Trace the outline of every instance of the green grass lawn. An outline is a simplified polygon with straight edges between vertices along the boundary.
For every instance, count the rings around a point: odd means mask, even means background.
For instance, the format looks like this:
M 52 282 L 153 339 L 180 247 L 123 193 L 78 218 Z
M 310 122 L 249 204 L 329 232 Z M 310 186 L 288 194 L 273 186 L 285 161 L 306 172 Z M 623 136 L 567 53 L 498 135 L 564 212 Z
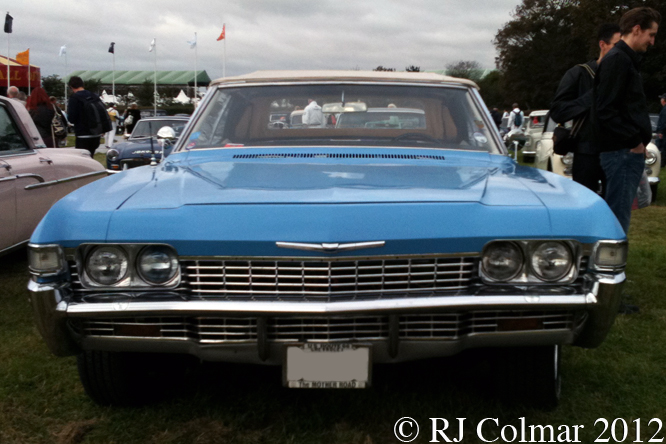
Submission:
M 521 416 L 530 424 L 561 426 L 584 425 L 579 434 L 580 442 L 592 443 L 604 429 L 596 420 L 621 418 L 629 424 L 630 436 L 623 442 L 635 442 L 635 419 L 641 419 L 642 442 L 648 442 L 657 429 L 651 418 L 666 420 L 666 299 L 664 289 L 666 271 L 666 188 L 654 206 L 634 212 L 630 234 L 630 251 L 626 291 L 641 310 L 639 314 L 619 316 L 607 341 L 598 349 L 563 348 L 563 394 L 560 406 L 552 413 L 503 405 L 495 400 L 490 382 L 494 369 L 483 353 L 471 352 L 452 358 L 373 368 L 373 388 L 360 391 L 303 391 L 282 389 L 280 368 L 210 364 L 194 370 L 187 379 L 167 385 L 164 390 L 176 393 L 160 404 L 139 408 L 101 408 L 87 399 L 79 382 L 74 358 L 56 358 L 47 351 L 34 326 L 25 288 L 27 279 L 25 252 L 18 252 L 0 259 L 0 443 L 312 443 L 397 443 L 392 430 L 397 419 L 408 416 L 419 422 L 422 433 L 415 442 L 431 442 L 429 418 L 465 418 L 464 443 L 476 443 L 476 423 L 485 418 L 497 418 L 501 425 L 518 425 Z M 500 429 L 488 429 L 486 439 L 495 439 Z M 666 437 L 664 429 L 656 437 Z M 611 438 L 609 431 L 601 438 Z

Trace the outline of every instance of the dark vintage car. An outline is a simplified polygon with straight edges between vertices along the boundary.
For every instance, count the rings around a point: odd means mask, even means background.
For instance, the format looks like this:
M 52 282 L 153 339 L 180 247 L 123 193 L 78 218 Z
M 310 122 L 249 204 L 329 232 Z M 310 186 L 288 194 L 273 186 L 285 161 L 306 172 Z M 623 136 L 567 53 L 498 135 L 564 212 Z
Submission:
M 139 120 L 135 126 L 129 138 L 125 141 L 114 144 L 112 148 L 108 150 L 106 155 L 107 163 L 107 169 L 111 172 L 115 172 L 139 166 L 150 164 L 153 157 L 159 162 L 162 157 L 163 146 L 157 139 L 157 134 L 160 129 L 166 126 L 173 128 L 177 138 L 189 121 L 189 117 L 151 117 Z M 172 146 L 168 146 L 163 150 L 166 155 L 170 153 Z
M 483 348 L 494 358 L 500 393 L 545 406 L 556 405 L 560 392 L 560 350 L 566 344 L 595 348 L 605 340 L 618 311 L 627 253 L 626 235 L 606 203 L 587 188 L 556 174 L 519 165 L 510 158 L 474 82 L 428 73 L 321 71 L 312 72 L 263 72 L 216 80 L 171 153 L 162 163 L 113 175 L 77 191 L 55 204 L 31 237 L 29 290 L 39 330 L 53 354 L 77 356 L 80 377 L 87 394 L 102 405 L 144 402 L 154 390 L 165 391 L 156 375 L 178 368 L 167 363 L 180 354 L 204 360 L 281 366 L 284 386 L 296 388 L 361 388 L 370 386 L 375 365 L 454 355 L 468 348 Z M 408 125 L 378 124 L 349 127 L 276 127 L 268 124 L 276 103 L 304 107 L 310 99 L 326 104 L 365 103 L 354 108 L 362 121 L 377 122 L 385 118 L 362 119 L 369 109 L 409 108 Z
M 72 191 L 88 183 L 107 175 L 100 163 L 92 159 L 88 151 L 74 148 L 46 148 L 33 122 L 24 105 L 14 100 L 0 97 L 0 255 L 26 245 L 35 227 L 54 203 Z

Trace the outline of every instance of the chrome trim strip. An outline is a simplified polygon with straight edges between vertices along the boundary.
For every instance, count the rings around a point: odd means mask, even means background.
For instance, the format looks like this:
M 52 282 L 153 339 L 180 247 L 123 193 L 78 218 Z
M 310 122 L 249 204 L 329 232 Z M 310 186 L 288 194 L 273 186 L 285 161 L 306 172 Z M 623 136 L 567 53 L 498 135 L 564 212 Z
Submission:
M 5 248 L 1 250 L 0 251 L 0 255 L 3 255 L 8 253 L 14 250 L 16 250 L 26 245 L 29 241 L 30 240 L 26 240 Z
M 276 242 L 276 246 L 280 248 L 313 251 L 320 251 L 332 253 L 342 251 L 346 251 L 370 248 L 377 248 L 385 246 L 386 241 L 370 241 L 366 242 L 344 243 L 343 244 L 337 243 L 323 243 L 319 244 L 311 243 L 283 242 Z
M 26 188 L 39 186 L 46 181 L 45 180 L 41 175 L 40 175 L 33 173 L 27 173 L 25 174 L 18 174 L 14 177 L 17 179 L 28 178 L 33 178 L 37 180 L 41 184 L 29 185 L 24 188 Z
M 480 252 L 465 252 L 463 253 L 447 253 L 439 254 L 435 253 L 423 254 L 406 254 L 404 255 L 394 254 L 371 256 L 355 256 L 333 257 L 307 256 L 195 256 L 179 255 L 179 261 L 218 261 L 222 260 L 239 261 L 302 261 L 324 261 L 328 262 L 345 261 L 377 260 L 402 259 L 419 259 L 454 258 L 469 257 L 480 258 Z M 73 254 L 76 250 L 73 248 L 65 248 L 66 253 Z M 126 245 L 118 243 L 114 245 Z
M 42 183 L 31 185 L 25 187 L 26 190 L 30 190 L 43 187 L 59 184 L 73 181 L 83 179 L 100 175 L 108 175 L 107 170 L 97 171 L 84 174 L 56 180 L 52 181 L 46 182 L 42 179 L 41 180 Z
M 327 303 L 305 302 L 266 302 L 202 301 L 165 301 L 146 302 L 132 301 L 109 303 L 70 303 L 67 308 L 67 315 L 74 317 L 107 316 L 125 316 L 129 314 L 151 313 L 152 317 L 160 313 L 168 313 L 172 315 L 203 313 L 262 313 L 273 314 L 282 313 L 293 314 L 302 313 L 319 314 L 357 312 L 383 312 L 428 309 L 460 309 L 471 308 L 477 310 L 491 308 L 517 308 L 524 309 L 545 308 L 586 308 L 597 303 L 596 297 L 590 298 L 586 294 L 566 296 L 467 296 L 420 298 L 410 298 L 395 300 L 356 301 Z
M 0 155 L 0 159 L 4 159 L 5 158 L 22 156 L 29 155 L 33 155 L 38 154 L 38 152 L 31 148 L 27 148 L 25 151 L 21 152 L 17 152 L 5 154 Z M 47 148 L 45 147 L 40 147 L 43 148 Z
M 10 176 L 8 177 L 0 178 L 0 182 L 10 181 L 12 180 L 16 180 L 16 176 Z

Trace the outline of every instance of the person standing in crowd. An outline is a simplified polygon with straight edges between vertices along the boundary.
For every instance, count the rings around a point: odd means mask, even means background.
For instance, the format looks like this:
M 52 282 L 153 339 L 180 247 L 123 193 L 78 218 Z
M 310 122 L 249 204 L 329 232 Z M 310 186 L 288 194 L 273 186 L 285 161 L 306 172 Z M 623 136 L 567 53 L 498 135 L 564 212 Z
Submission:
M 514 136 L 523 134 L 523 130 L 522 128 L 524 120 L 524 113 L 520 109 L 518 103 L 514 103 L 512 111 L 509 112 L 507 125 L 508 129 L 507 133 L 504 137 L 505 141 L 509 141 Z
M 500 128 L 502 120 L 502 116 L 499 111 L 497 107 L 494 107 L 490 112 L 491 117 L 498 129 Z
M 316 127 L 320 127 L 324 126 L 324 116 L 321 108 L 314 99 L 308 99 L 308 105 L 304 109 L 302 120 L 303 126 Z
M 47 147 L 56 147 L 53 136 L 52 129 L 52 123 L 55 111 L 51 105 L 48 95 L 44 89 L 39 87 L 32 90 L 32 92 L 27 101 L 27 109 L 42 139 Z
M 621 40 L 608 52 L 599 65 L 595 81 L 595 96 L 593 113 L 597 130 L 601 164 L 608 184 L 604 198 L 627 234 L 629 229 L 632 205 L 645 167 L 644 163 L 646 148 L 652 137 L 652 129 L 640 72 L 641 54 L 646 52 L 649 46 L 654 45 L 655 39 L 661 19 L 660 13 L 649 7 L 639 7 L 626 12 L 620 20 Z
M 19 91 L 17 87 L 15 86 L 10 86 L 7 91 L 7 96 L 8 98 L 17 99 Z
M 513 108 L 509 115 L 508 126 L 511 131 L 516 131 L 521 130 L 524 120 L 524 113 L 520 109 L 518 103 L 514 103 L 512 107 Z
M 666 94 L 661 94 L 663 95 L 659 96 L 662 108 L 660 112 L 658 121 L 656 129 L 656 135 L 657 137 L 655 143 L 659 149 L 661 153 L 661 167 L 666 166 L 666 139 L 663 137 L 666 133 Z
M 117 127 L 117 122 L 119 115 L 116 108 L 116 104 L 110 104 L 107 110 L 111 121 L 112 126 L 112 130 L 105 134 L 105 145 L 107 149 L 111 148 L 113 144 L 116 131 Z
M 50 96 L 49 99 L 54 110 L 59 116 L 66 130 L 70 124 L 65 114 L 62 110 L 58 104 L 56 96 Z M 66 135 L 59 137 L 54 134 L 56 147 L 64 146 L 62 142 L 68 137 Z
M 550 116 L 557 124 L 563 124 L 569 120 L 582 121 L 577 137 L 577 145 L 574 151 L 574 157 L 572 169 L 572 179 L 603 196 L 605 187 L 605 176 L 601 167 L 598 148 L 593 140 L 594 133 L 589 114 L 592 104 L 593 98 L 594 76 L 600 62 L 608 52 L 620 39 L 620 27 L 616 24 L 604 24 L 599 29 L 597 39 L 600 51 L 599 56 L 596 60 L 591 60 L 584 64 L 574 66 L 566 72 L 560 83 L 550 108 Z
M 91 134 L 90 130 L 86 124 L 85 107 L 85 101 L 92 98 L 100 100 L 94 93 L 84 89 L 84 84 L 82 79 L 77 76 L 72 76 L 68 83 L 73 93 L 70 97 L 68 102 L 67 113 L 69 121 L 74 124 L 74 129 L 76 137 L 75 147 L 88 150 L 92 157 L 99 146 L 102 134 Z
M 24 99 L 26 98 L 22 99 L 20 97 L 21 91 L 15 86 L 10 86 L 7 91 L 7 97 L 15 100 L 19 102 L 25 106 L 27 105 L 27 101 Z
M 132 132 L 136 124 L 141 118 L 141 114 L 138 108 L 136 103 L 132 103 L 129 108 L 125 110 L 123 117 L 125 129 L 125 134 L 130 135 Z

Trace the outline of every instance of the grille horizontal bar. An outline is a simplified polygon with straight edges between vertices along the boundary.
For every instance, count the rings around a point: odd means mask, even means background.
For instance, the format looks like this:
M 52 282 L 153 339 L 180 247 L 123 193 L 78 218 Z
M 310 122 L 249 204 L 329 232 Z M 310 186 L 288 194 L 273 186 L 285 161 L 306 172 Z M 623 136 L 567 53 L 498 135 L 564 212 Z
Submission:
M 225 298 L 235 300 L 258 300 L 270 297 L 278 300 L 305 301 L 348 300 L 375 299 L 416 296 L 421 297 L 431 296 L 436 292 L 457 292 L 467 289 L 475 272 L 477 257 L 426 256 L 422 257 L 363 258 L 356 260 L 322 258 L 318 259 L 264 258 L 241 260 L 235 258 L 215 260 L 205 258 L 181 260 L 181 283 L 178 290 L 200 298 Z M 69 264 L 73 291 L 86 291 L 81 283 L 76 261 L 71 260 Z
M 471 334 L 490 333 L 506 331 L 531 331 L 572 330 L 574 322 L 574 312 L 560 311 L 479 311 L 425 315 L 420 314 L 400 315 L 398 319 L 398 336 L 403 340 L 456 340 Z M 241 343 L 256 342 L 258 338 L 258 320 L 253 317 L 152 317 L 148 318 L 117 318 L 83 320 L 75 326 L 83 335 L 91 337 L 139 337 L 187 340 L 202 343 Z M 288 317 L 267 317 L 266 324 L 266 339 L 272 343 L 317 341 L 326 342 L 387 340 L 389 336 L 389 316 Z
M 275 260 L 254 259 L 244 260 L 210 260 L 206 259 L 180 261 L 184 277 L 193 295 L 203 297 L 236 295 L 257 296 L 265 295 L 292 296 L 332 296 L 350 294 L 365 294 L 406 293 L 430 291 L 456 291 L 468 288 L 475 268 L 476 257 L 417 257 L 406 258 L 343 260 L 315 259 L 309 260 L 280 258 Z

